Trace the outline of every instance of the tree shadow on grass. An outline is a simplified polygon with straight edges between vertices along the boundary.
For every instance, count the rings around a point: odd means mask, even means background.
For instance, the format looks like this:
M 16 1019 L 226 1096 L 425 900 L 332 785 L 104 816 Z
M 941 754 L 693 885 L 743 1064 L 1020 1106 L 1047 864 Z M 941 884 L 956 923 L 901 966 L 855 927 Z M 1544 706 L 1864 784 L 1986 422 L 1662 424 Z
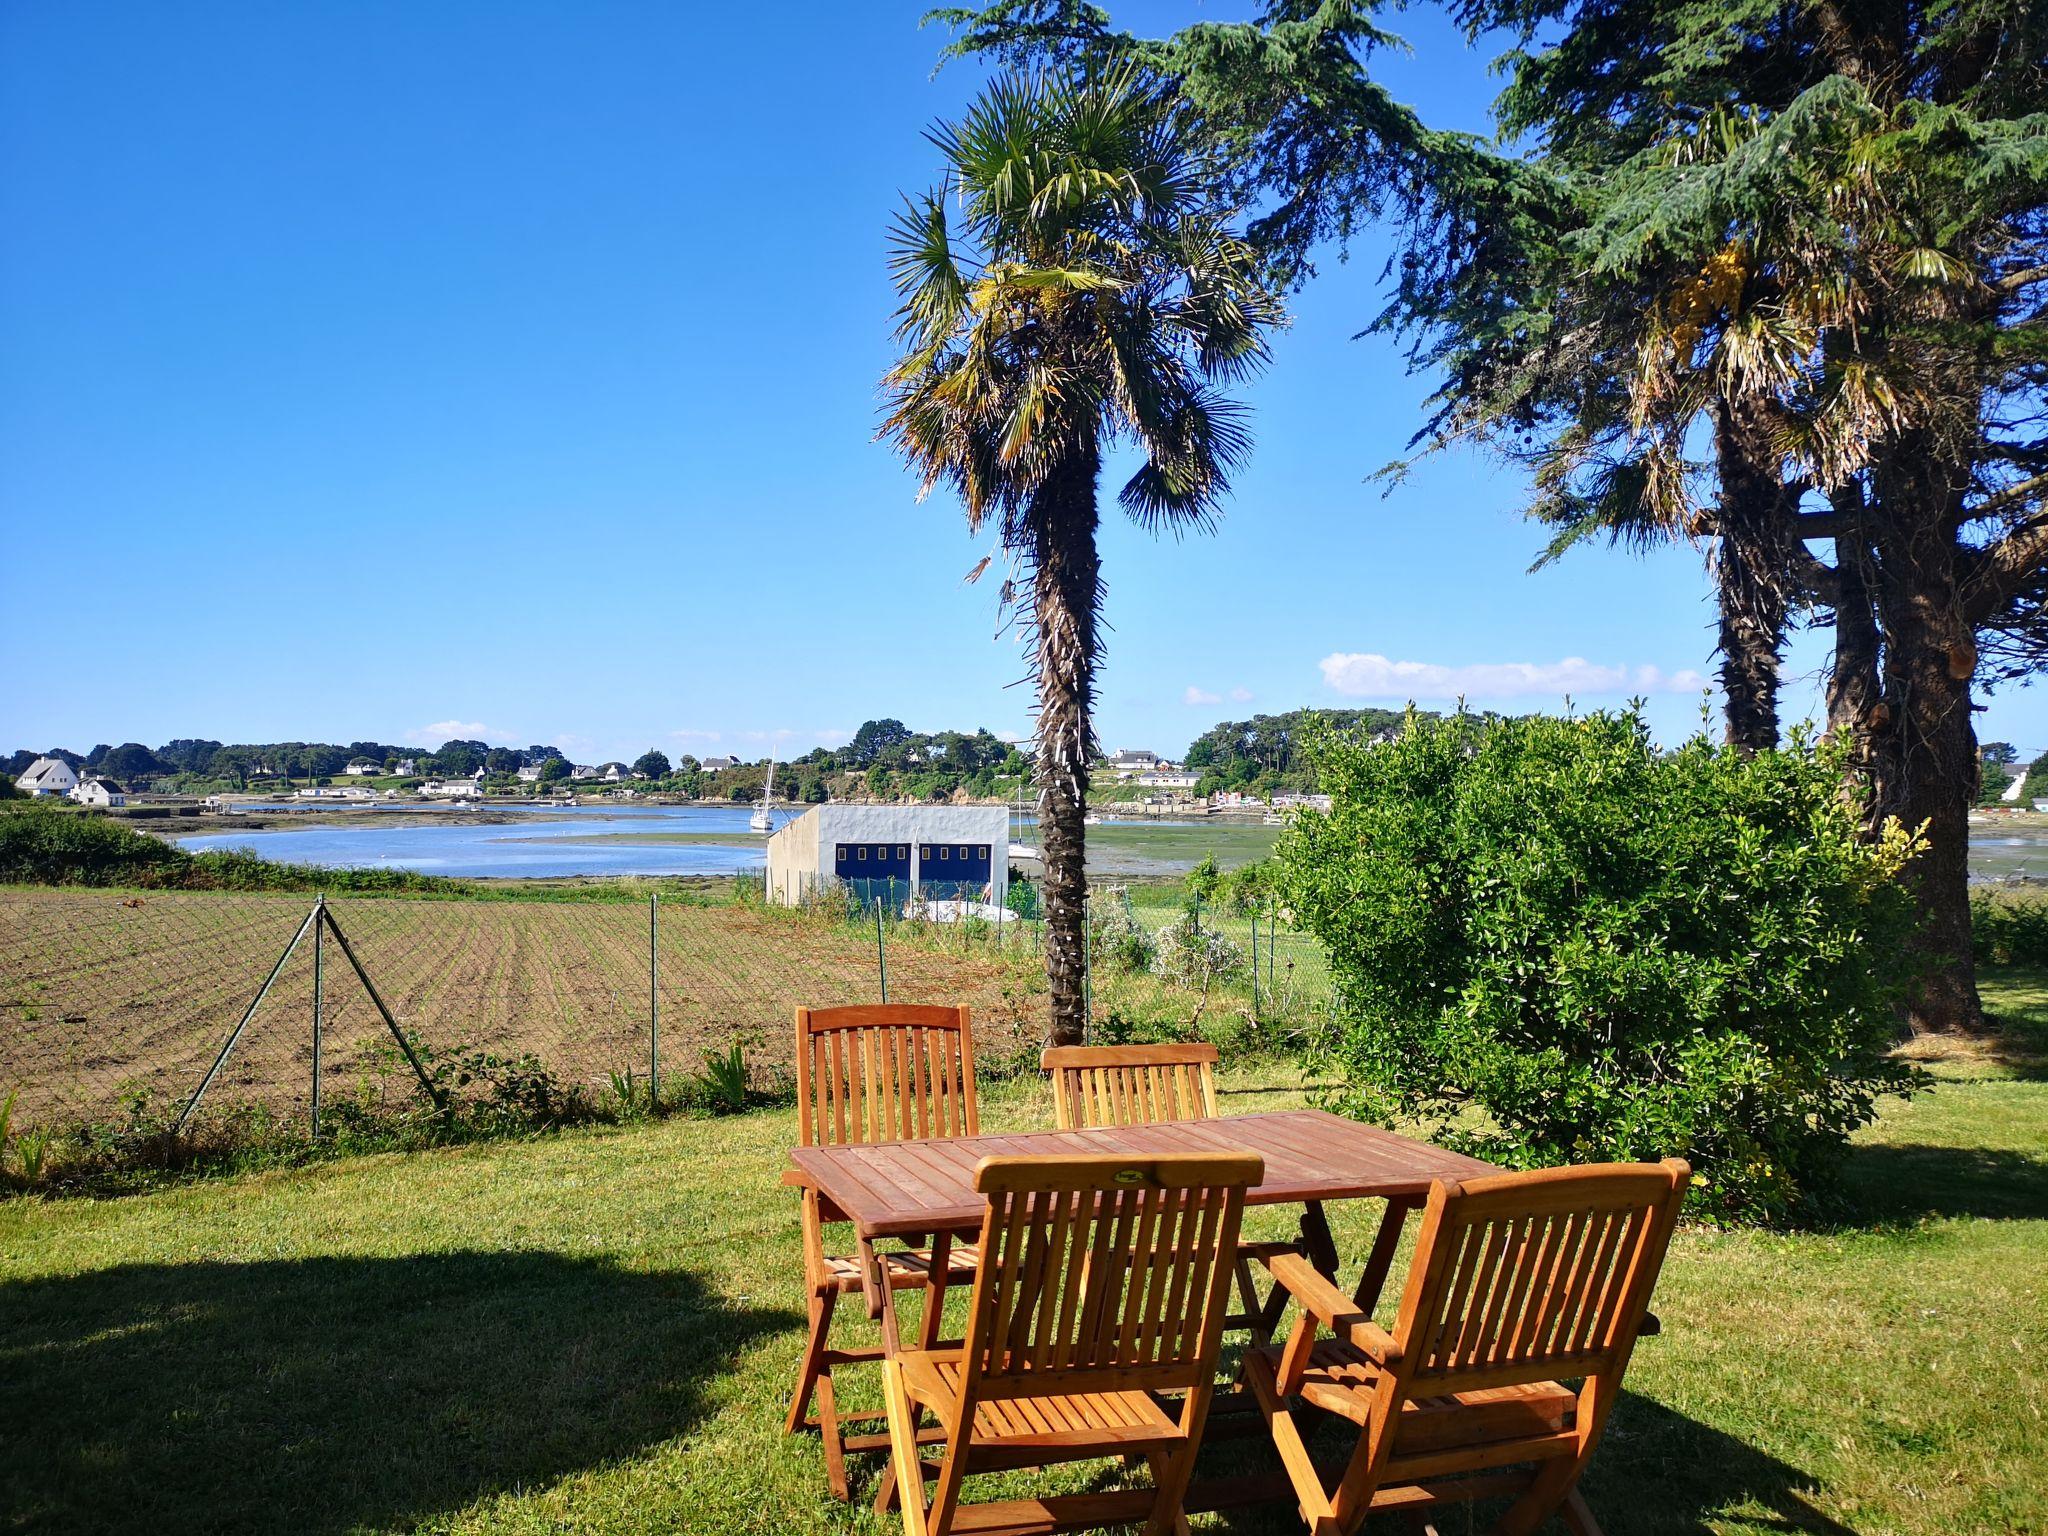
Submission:
M 685 1434 L 706 1413 L 706 1390 L 756 1338 L 801 1323 L 790 1311 L 726 1306 L 689 1272 L 630 1273 L 607 1261 L 540 1252 L 457 1252 L 424 1256 L 136 1266 L 0 1285 L 0 1527 L 16 1531 L 329 1532 L 411 1524 L 501 1491 L 538 1486 Z
M 1732 1527 L 1815 1536 L 1857 1536 L 1857 1532 L 1817 1508 L 1818 1480 L 1737 1438 L 1644 1396 L 1623 1391 L 1579 1488 L 1607 1536 L 1713 1536 Z M 1294 1509 L 1274 1504 L 1223 1514 L 1220 1527 L 1234 1536 L 1273 1536 L 1302 1529 Z M 1487 1532 L 1506 1505 L 1504 1499 L 1441 1507 L 1434 1523 L 1447 1536 Z M 1356 1442 L 1356 1428 L 1326 1425 L 1314 1452 L 1340 1463 Z M 1401 1515 L 1381 1514 L 1368 1521 L 1365 1536 L 1393 1536 L 1409 1529 Z M 1564 1521 L 1554 1518 L 1542 1528 L 1542 1536 L 1564 1531 Z
M 1995 1219 L 2048 1219 L 2048 1164 L 2018 1151 L 1919 1144 L 1872 1144 L 1852 1146 L 1842 1172 L 1842 1196 L 1857 1225 L 1886 1225 L 1915 1221 L 1924 1217 L 1977 1217 Z

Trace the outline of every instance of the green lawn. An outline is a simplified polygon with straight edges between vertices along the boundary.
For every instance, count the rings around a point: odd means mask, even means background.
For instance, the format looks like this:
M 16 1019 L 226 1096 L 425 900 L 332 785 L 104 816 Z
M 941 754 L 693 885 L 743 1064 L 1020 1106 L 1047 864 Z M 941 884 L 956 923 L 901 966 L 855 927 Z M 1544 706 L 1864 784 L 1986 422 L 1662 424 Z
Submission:
M 0 1203 L 0 1531 L 893 1532 L 900 1524 L 826 1499 L 815 1444 L 780 1435 L 782 1396 L 801 1341 L 794 1201 L 776 1182 L 794 1116 L 770 1112 L 720 1122 L 670 1122 L 331 1164 L 114 1200 Z M 1658 1293 L 1665 1334 L 1644 1344 L 1587 1489 L 1609 1532 L 1935 1533 L 2048 1531 L 2048 1231 L 2048 975 L 2003 977 L 1994 1000 L 2028 1021 L 2005 1051 L 1957 1051 L 1933 1063 L 1942 1083 L 1862 1137 L 1849 1175 L 1856 1213 L 1835 1229 L 1797 1234 L 1682 1232 Z M 1021 1085 L 990 1093 L 990 1128 L 1042 1119 L 1039 1097 Z M 1300 1529 L 1283 1511 L 1207 1525 L 1248 1532 Z M 1341 1211 L 1338 1241 L 1355 1255 L 1372 1208 Z M 1284 1090 L 1233 1097 L 1232 1108 L 1274 1107 L 1295 1097 Z

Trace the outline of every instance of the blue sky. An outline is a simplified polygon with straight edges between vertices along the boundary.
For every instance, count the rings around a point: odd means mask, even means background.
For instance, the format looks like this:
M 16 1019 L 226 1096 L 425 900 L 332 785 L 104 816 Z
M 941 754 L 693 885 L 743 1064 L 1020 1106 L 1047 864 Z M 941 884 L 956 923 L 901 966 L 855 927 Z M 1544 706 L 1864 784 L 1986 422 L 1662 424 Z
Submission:
M 0 501 L 8 531 L 0 604 L 41 655 L 12 666 L 0 698 L 0 745 L 40 747 L 200 734 L 230 740 L 557 741 L 578 756 L 809 748 L 886 714 L 921 728 L 1029 729 L 1023 654 L 997 633 L 994 582 L 961 582 L 983 553 L 947 497 L 917 503 L 914 481 L 873 437 L 891 327 L 883 229 L 901 191 L 924 188 L 936 166 L 920 130 L 972 94 L 972 68 L 931 69 L 942 35 L 916 25 L 923 4 L 703 9 L 644 1 L 115 5 L 79 0 L 0 7 Z M 1377 252 L 1365 249 L 1301 293 L 1269 374 L 1253 388 L 1258 450 L 1216 535 L 1174 544 L 1106 523 L 1109 642 L 1098 723 L 1105 743 L 1177 752 L 1213 721 L 1311 704 L 1442 702 L 1450 692 L 1502 709 L 1608 704 L 1640 691 L 1667 739 L 1696 723 L 1713 640 L 1699 554 L 1587 551 L 1536 576 L 1515 480 L 1474 455 L 1432 461 L 1390 498 L 1365 478 L 1403 448 L 1426 390 L 1384 341 L 1349 339 L 1377 308 Z M 1416 53 L 1381 70 L 1432 121 L 1478 128 L 1495 81 L 1431 10 L 1398 18 Z M 2035 688 L 1993 698 L 1979 735 L 2048 747 L 2048 698 Z M 1807 641 L 1789 658 L 1794 710 L 1810 709 L 1822 651 Z M 1234 10 L 1187 5 L 1119 8 L 1138 27 Z

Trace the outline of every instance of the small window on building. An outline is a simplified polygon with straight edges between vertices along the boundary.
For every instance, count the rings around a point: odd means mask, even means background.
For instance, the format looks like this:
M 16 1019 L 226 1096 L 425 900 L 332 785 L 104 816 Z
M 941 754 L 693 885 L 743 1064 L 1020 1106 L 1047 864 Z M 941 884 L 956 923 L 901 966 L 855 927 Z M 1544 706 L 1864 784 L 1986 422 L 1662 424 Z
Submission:
M 963 846 L 958 849 L 959 856 L 962 860 L 966 860 L 969 856 L 969 849 Z
M 842 863 L 846 862 L 848 858 L 848 850 L 846 845 L 840 844 L 836 846 L 836 861 Z
M 908 859 L 908 849 L 904 846 L 899 846 L 896 850 L 896 858 L 900 861 L 904 861 Z
M 858 849 L 858 860 L 865 861 L 868 855 L 868 850 L 864 845 Z
M 978 845 L 976 849 L 976 854 L 978 858 L 987 859 L 991 856 L 991 850 L 989 845 Z
M 940 847 L 940 858 L 943 861 L 949 858 L 951 850 L 947 847 Z

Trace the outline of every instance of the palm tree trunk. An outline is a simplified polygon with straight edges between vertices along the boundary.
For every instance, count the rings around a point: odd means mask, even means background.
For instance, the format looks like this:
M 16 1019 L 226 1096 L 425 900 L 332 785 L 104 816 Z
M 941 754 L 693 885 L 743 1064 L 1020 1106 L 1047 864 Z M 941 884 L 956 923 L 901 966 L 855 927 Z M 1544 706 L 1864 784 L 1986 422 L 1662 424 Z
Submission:
M 1788 613 L 1784 525 L 1789 495 L 1778 475 L 1767 431 L 1756 410 L 1723 397 L 1717 411 L 1716 450 L 1720 495 L 1715 517 L 1715 574 L 1719 619 L 1720 678 L 1725 700 L 1725 736 L 1728 743 L 1746 752 L 1775 749 L 1779 739 L 1778 697 L 1781 650 Z
M 1051 1002 L 1050 1044 L 1082 1044 L 1087 1029 L 1085 826 L 1088 767 L 1096 752 L 1091 720 L 1097 652 L 1096 618 L 1100 597 L 1100 566 L 1096 535 L 1099 453 L 1091 442 L 1050 474 L 1034 494 L 1026 515 L 1033 570 L 1034 636 L 1038 699 L 1036 778 L 1045 873 L 1045 958 Z

